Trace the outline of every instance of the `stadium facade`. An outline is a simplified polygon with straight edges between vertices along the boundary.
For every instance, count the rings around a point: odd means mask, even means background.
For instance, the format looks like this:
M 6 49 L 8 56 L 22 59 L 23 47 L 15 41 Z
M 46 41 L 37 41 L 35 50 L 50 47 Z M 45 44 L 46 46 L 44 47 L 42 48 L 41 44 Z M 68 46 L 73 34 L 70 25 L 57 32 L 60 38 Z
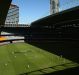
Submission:
M 51 15 L 56 13 L 59 12 L 59 0 L 50 0 L 50 13 Z
M 18 24 L 19 20 L 19 7 L 17 5 L 11 4 L 6 18 L 5 24 Z

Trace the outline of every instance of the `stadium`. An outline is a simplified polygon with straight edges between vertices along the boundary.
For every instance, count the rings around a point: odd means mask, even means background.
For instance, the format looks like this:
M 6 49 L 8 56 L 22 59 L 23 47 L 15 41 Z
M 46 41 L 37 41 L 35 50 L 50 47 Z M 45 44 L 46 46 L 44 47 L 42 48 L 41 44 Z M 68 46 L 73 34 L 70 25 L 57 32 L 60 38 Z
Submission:
M 57 13 L 54 13 L 56 11 L 51 11 L 52 14 L 52 12 L 55 14 L 51 15 L 53 14 L 44 17 L 35 21 L 33 21 L 30 25 L 26 25 L 26 23 L 23 27 L 23 24 L 14 24 L 13 22 L 10 24 L 5 24 L 6 17 L 12 0 L 2 0 L 1 6 L 0 9 L 1 13 L 0 15 L 2 15 L 0 19 L 0 75 L 69 75 L 67 74 L 74 75 L 79 75 L 79 35 L 78 37 L 79 31 L 79 16 L 78 12 L 79 10 L 79 6 L 77 6 L 63 10 L 63 11 L 58 12 L 58 8 L 56 9 Z M 18 12 L 19 8 L 19 6 L 17 10 Z M 15 19 L 16 17 L 18 21 L 18 19 L 16 16 Z M 16 4 L 15 7 L 17 7 Z M 13 15 L 11 16 L 15 17 Z M 17 21 L 16 21 L 14 22 L 19 22 Z M 6 23 L 11 23 L 9 22 L 8 22 Z M 3 8 L 5 7 L 6 9 Z M 15 14 L 14 12 L 12 13 Z M 18 16 L 17 13 L 16 15 Z M 54 0 L 50 0 L 52 1 Z M 54 1 L 53 3 L 55 3 Z M 9 20 L 11 20 L 10 18 Z M 58 7 L 58 4 L 57 5 Z

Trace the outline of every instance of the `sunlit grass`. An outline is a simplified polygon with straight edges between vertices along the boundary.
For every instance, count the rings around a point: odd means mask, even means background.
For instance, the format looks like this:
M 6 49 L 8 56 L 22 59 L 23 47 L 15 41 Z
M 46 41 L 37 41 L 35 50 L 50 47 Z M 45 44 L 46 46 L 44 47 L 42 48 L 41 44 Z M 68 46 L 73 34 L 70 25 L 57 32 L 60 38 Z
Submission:
M 28 44 L 24 43 L 18 43 L 14 44 L 10 44 L 2 46 L 0 46 L 0 75 L 17 75 L 25 73 L 29 73 L 29 75 L 37 74 L 36 75 L 47 73 L 54 72 L 56 71 L 65 69 L 74 67 L 78 66 L 78 64 L 64 58 L 62 56 L 58 56 L 52 53 L 48 53 L 50 52 L 44 50 Z M 66 64 L 66 66 L 63 66 L 63 64 Z M 42 72 L 39 71 L 41 70 Z

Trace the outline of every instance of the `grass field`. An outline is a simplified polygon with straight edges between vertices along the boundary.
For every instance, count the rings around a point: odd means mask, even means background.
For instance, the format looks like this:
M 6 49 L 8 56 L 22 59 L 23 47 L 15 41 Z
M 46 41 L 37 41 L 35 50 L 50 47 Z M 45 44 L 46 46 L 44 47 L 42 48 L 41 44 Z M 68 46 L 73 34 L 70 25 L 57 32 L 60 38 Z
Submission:
M 26 73 L 29 75 L 37 75 L 47 73 L 54 72 L 56 71 L 65 69 L 74 67 L 78 66 L 78 64 L 66 59 L 61 56 L 56 56 L 58 55 L 53 54 L 41 49 L 31 45 L 24 43 L 18 43 L 14 44 L 10 44 L 2 46 L 0 46 L 0 75 L 18 75 Z

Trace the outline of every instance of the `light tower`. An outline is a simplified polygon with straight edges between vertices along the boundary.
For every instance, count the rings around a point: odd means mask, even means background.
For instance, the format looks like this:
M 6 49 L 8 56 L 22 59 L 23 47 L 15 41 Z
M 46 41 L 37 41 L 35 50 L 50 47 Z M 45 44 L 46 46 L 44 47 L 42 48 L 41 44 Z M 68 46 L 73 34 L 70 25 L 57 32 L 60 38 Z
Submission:
M 59 0 L 50 0 L 50 13 L 51 15 L 59 12 Z

